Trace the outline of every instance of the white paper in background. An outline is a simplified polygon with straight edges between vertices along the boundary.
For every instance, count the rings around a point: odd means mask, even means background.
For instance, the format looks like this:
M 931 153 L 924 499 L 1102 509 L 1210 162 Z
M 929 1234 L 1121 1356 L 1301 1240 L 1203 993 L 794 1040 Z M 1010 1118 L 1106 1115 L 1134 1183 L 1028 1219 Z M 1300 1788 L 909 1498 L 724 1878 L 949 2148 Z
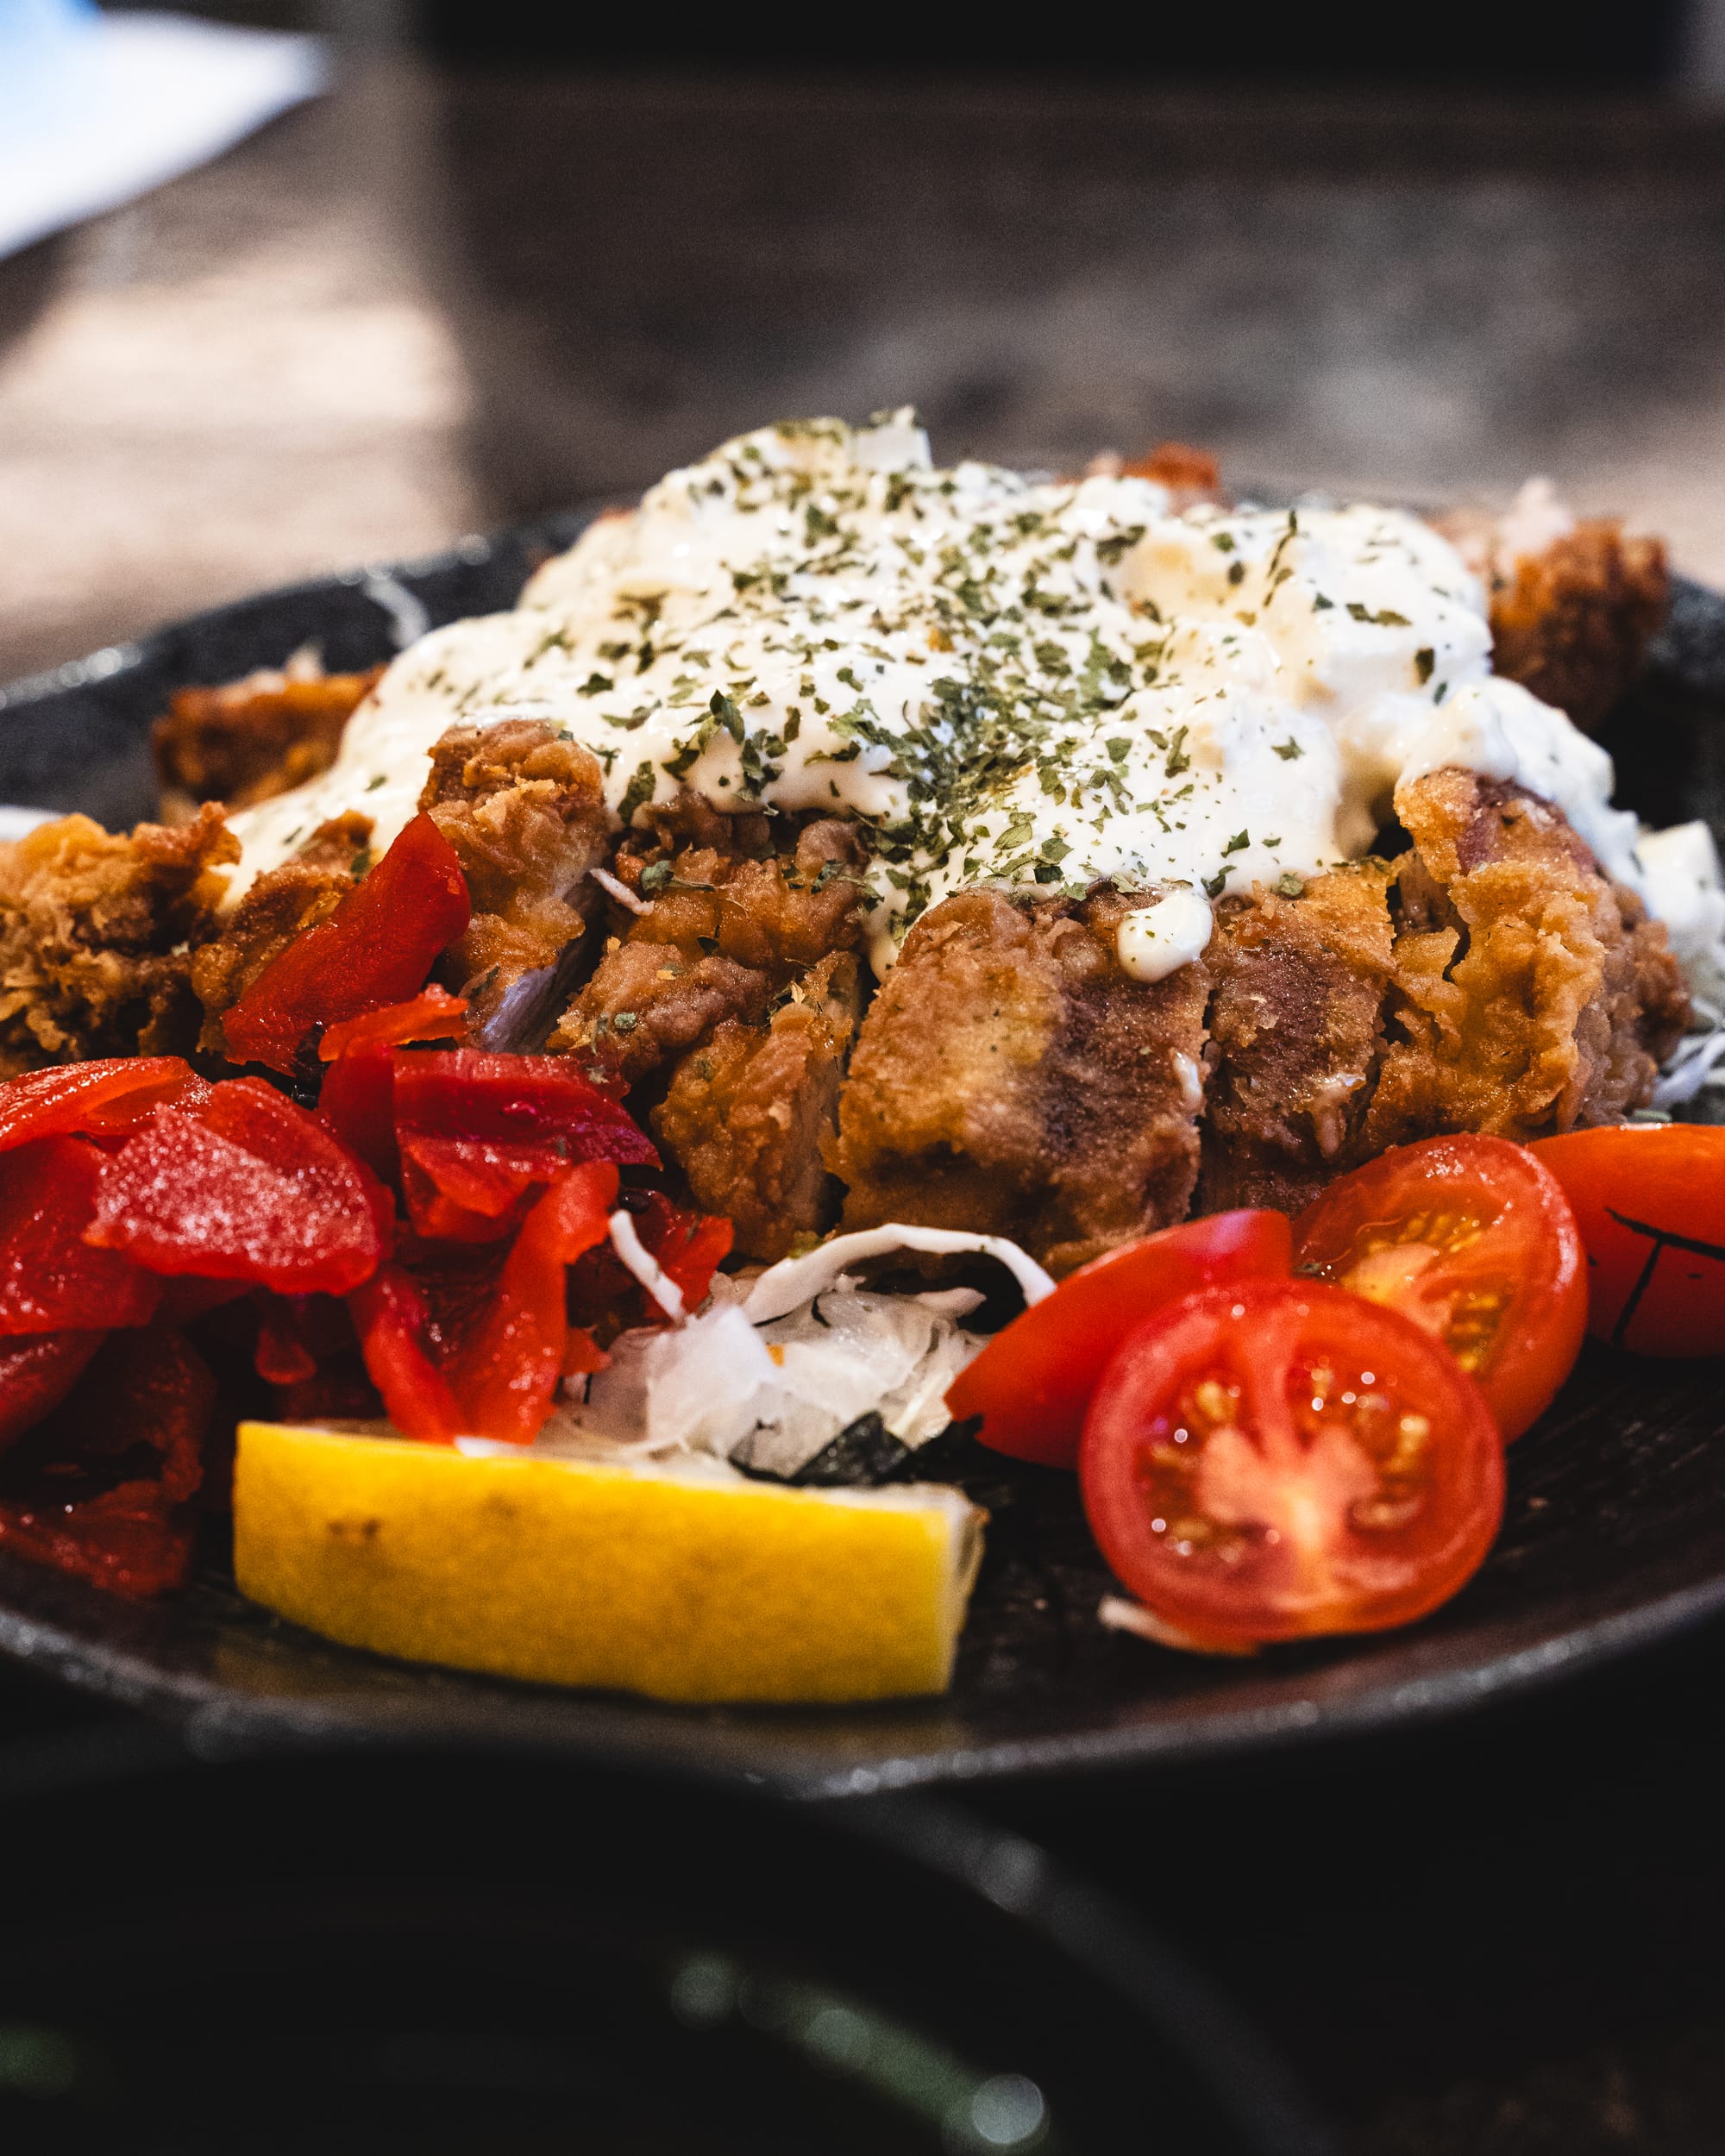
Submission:
M 101 16 L 84 0 L 0 0 L 0 256 L 71 224 L 117 206 L 218 154 L 280 111 L 318 92 L 327 69 L 320 40 L 300 35 L 225 27 L 157 12 Z

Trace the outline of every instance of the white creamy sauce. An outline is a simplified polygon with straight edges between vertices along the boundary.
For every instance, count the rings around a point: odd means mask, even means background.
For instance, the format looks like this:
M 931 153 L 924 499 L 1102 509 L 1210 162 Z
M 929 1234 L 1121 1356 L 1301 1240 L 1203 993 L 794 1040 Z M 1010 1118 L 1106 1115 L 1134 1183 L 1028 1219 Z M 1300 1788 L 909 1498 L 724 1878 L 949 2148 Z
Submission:
M 1157 981 L 1201 955 L 1210 938 L 1214 919 L 1208 902 L 1190 889 L 1176 888 L 1151 906 L 1128 913 L 1121 922 L 1116 936 L 1117 952 L 1122 969 L 1132 978 L 1147 982 Z
M 436 630 L 401 655 L 348 727 L 337 763 L 311 784 L 233 818 L 245 852 L 236 886 L 286 858 L 323 819 L 354 807 L 372 816 L 381 848 L 412 814 L 432 744 L 449 724 L 536 715 L 561 725 L 599 755 L 620 820 L 690 787 L 718 807 L 831 808 L 874 827 L 868 897 L 880 968 L 919 912 L 958 887 L 992 882 L 1081 893 L 1098 877 L 1161 895 L 1121 936 L 1122 959 L 1147 980 L 1196 955 L 1209 900 L 1260 884 L 1295 895 L 1307 877 L 1368 850 L 1399 780 L 1452 763 L 1526 785 L 1561 807 L 1609 871 L 1643 890 L 1634 817 L 1610 809 L 1611 761 L 1560 713 L 1492 673 L 1484 596 L 1449 542 L 1412 515 L 1372 508 L 1172 511 L 1164 490 L 1131 476 L 1046 483 L 977 463 L 933 469 L 922 434 L 904 412 L 865 430 L 825 420 L 759 429 L 660 482 L 634 514 L 606 517 L 533 578 L 517 611 Z

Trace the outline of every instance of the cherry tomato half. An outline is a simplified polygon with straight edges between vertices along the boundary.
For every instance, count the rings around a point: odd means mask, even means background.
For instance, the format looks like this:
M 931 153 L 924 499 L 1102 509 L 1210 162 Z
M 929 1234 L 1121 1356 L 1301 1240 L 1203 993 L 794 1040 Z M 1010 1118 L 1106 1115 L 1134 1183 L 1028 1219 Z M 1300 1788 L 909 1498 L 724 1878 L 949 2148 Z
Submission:
M 1443 1343 L 1478 1384 L 1506 1441 L 1522 1433 L 1550 1403 L 1573 1366 L 1585 1330 L 1587 1293 L 1582 1238 L 1559 1181 L 1526 1149 L 1496 1137 L 1465 1135 L 1434 1138 L 1395 1149 L 1335 1181 L 1295 1223 L 1295 1267 L 1398 1311 Z
M 1725 1353 L 1725 1126 L 1674 1124 L 1603 1127 L 1539 1141 L 1532 1151 L 1563 1187 L 1573 1208 L 1586 1250 L 1590 1332 L 1615 1344 L 1652 1357 L 1684 1357 Z
M 1504 1494 L 1503 1450 L 1481 1394 L 1446 1350 L 1404 1316 L 1319 1282 L 1246 1282 L 1191 1294 L 1140 1326 L 1107 1368 L 1092 1402 L 1080 1455 L 1083 1498 L 1090 1525 L 1107 1561 L 1156 1619 L 1195 1643 L 1235 1644 L 1387 1628 L 1423 1615 L 1455 1593 L 1484 1561 L 1501 1520 Z
M 1102 1371 L 1130 1330 L 1157 1309 L 1203 1286 L 1250 1278 L 1286 1278 L 1290 1269 L 1291 1232 L 1284 1215 L 1267 1210 L 1241 1210 L 1189 1222 L 1122 1245 L 1071 1275 L 1051 1295 L 1005 1327 L 962 1372 L 944 1397 L 955 1420 L 982 1415 L 981 1441 L 1013 1457 L 1049 1465 L 1075 1467 L 1088 1402 Z

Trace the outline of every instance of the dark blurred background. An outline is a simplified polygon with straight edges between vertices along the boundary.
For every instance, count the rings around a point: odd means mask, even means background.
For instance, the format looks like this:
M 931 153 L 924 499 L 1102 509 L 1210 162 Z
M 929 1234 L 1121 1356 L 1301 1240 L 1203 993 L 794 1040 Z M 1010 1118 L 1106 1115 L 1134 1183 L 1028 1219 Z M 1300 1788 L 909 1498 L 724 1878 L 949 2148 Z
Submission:
M 650 16 L 492 0 L 227 0 L 221 19 L 330 37 L 335 86 L 211 165 L 0 266 L 0 680 L 277 580 L 439 547 L 458 534 L 597 493 L 627 493 L 731 432 L 784 414 L 918 404 L 938 450 L 1060 467 L 1173 436 L 1214 448 L 1235 484 L 1499 501 L 1544 470 L 1584 509 L 1619 512 L 1667 536 L 1679 567 L 1725 584 L 1725 6 L 1709 4 L 1380 11 L 1140 7 L 1127 16 L 716 13 L 707 31 Z M 1673 1655 L 1458 1733 L 1155 1783 L 986 1799 L 1172 1933 L 1280 2041 L 1363 2156 L 1703 2156 L 1725 2151 L 1725 1906 L 1719 1702 L 1725 1651 L 1716 1629 Z M 0 1734 L 61 1712 L 48 1695 L 5 1691 Z

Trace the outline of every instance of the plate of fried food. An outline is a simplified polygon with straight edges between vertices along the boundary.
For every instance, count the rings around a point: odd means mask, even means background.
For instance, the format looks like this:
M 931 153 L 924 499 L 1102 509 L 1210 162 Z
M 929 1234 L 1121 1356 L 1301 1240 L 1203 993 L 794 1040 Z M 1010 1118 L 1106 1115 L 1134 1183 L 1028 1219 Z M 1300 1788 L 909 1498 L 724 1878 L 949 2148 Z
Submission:
M 615 506 L 242 602 L 0 695 L 0 1651 L 238 1745 L 310 1735 L 505 1739 L 836 1791 L 1193 1757 L 1447 1713 L 1658 1639 L 1724 1605 L 1725 1131 L 1709 1115 L 1725 1069 L 1725 897 L 1716 844 L 1725 725 L 1725 601 L 1669 577 L 1659 542 L 1574 516 L 1537 480 L 1502 514 L 1238 498 L 1202 454 L 1175 446 L 1065 479 L 934 459 L 910 411 L 765 426 Z

